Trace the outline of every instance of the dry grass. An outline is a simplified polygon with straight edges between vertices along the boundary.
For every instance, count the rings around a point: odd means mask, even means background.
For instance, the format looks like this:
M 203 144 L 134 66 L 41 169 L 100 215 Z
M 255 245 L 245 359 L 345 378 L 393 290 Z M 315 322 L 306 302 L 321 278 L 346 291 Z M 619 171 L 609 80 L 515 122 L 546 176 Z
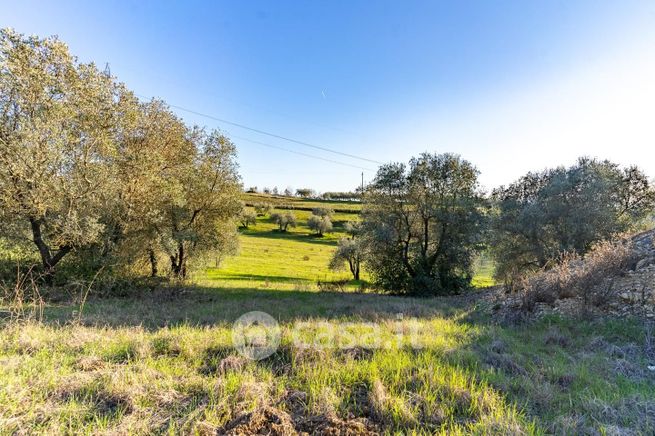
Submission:
M 646 327 L 628 320 L 584 321 L 549 319 L 518 327 L 499 327 L 467 299 L 412 299 L 355 294 L 306 293 L 264 302 L 266 294 L 236 294 L 191 290 L 177 298 L 91 299 L 81 319 L 74 313 L 76 307 L 46 307 L 43 320 L 5 323 L 0 338 L 0 399 L 0 433 L 97 433 L 298 434 L 371 434 L 401 432 L 407 434 L 487 434 L 596 433 L 617 430 L 648 433 L 655 429 L 652 400 L 655 378 L 647 369 L 649 336 Z M 282 345 L 275 355 L 258 362 L 246 360 L 231 347 L 231 321 L 237 313 L 265 305 L 282 324 Z M 316 338 L 332 327 L 342 348 L 299 347 L 293 341 L 298 322 L 304 322 L 303 339 Z M 366 342 L 373 324 L 386 346 L 371 349 Z M 397 343 L 397 332 L 417 332 L 418 343 L 407 337 Z M 347 332 L 360 341 L 344 346 Z M 216 297 L 217 303 L 206 308 L 208 295 Z M 152 314 L 143 324 L 143 307 Z M 319 312 L 323 304 L 331 308 L 330 314 Z
M 604 306 L 616 297 L 616 290 L 613 285 L 615 278 L 624 273 L 636 263 L 636 253 L 629 241 L 620 240 L 611 242 L 602 242 L 593 247 L 584 257 L 571 253 L 564 253 L 554 265 L 550 265 L 540 273 L 528 275 L 521 278 L 519 286 L 523 296 L 523 308 L 531 311 L 536 303 L 544 303 L 553 304 L 557 299 L 578 298 L 582 300 L 584 309 L 593 306 L 600 307 Z

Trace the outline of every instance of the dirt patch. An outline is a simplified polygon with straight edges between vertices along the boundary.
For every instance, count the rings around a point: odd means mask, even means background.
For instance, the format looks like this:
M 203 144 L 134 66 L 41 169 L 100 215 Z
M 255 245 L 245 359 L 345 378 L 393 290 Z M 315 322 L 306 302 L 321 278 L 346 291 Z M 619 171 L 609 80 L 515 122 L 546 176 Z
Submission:
M 282 401 L 288 411 L 295 416 L 304 415 L 308 407 L 308 393 L 298 390 L 290 389 L 285 392 Z
M 285 411 L 268 406 L 264 406 L 250 412 L 240 414 L 226 425 L 223 429 L 218 431 L 218 434 L 234 436 L 267 435 L 272 435 L 289 436 L 298 434 L 290 415 Z
M 380 431 L 379 427 L 366 418 L 354 418 L 342 419 L 333 414 L 327 414 L 323 415 L 319 415 L 306 418 L 299 422 L 297 427 L 300 432 L 312 435 L 339 436 L 360 436 L 379 435 Z

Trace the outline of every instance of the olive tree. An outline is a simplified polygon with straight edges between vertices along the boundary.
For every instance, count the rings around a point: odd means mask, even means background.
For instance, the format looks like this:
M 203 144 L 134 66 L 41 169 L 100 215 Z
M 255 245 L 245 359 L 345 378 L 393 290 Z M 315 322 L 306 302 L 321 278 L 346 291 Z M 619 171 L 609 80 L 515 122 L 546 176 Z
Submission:
M 257 215 L 262 216 L 264 216 L 271 213 L 273 209 L 273 205 L 270 203 L 263 202 L 265 203 L 258 203 L 254 204 L 254 208 Z
M 270 218 L 272 222 L 277 223 L 279 231 L 283 232 L 287 231 L 288 227 L 296 227 L 297 221 L 296 223 L 296 218 L 294 214 L 290 212 L 285 213 L 275 213 L 271 214 Z
M 138 257 L 149 257 L 153 276 L 158 272 L 157 258 L 163 253 L 170 259 L 172 272 L 179 277 L 186 276 L 188 256 L 214 250 L 233 250 L 236 239 L 236 216 L 242 208 L 238 198 L 241 187 L 236 169 L 234 145 L 220 133 L 188 128 L 160 101 L 141 103 L 125 87 L 91 64 L 80 64 L 56 38 L 25 37 L 10 30 L 1 30 L 0 35 L 0 204 L 3 235 L 17 240 L 29 238 L 39 253 L 46 280 L 51 281 L 58 263 L 70 253 L 76 253 L 78 263 L 95 257 L 106 265 L 130 265 Z
M 250 225 L 252 225 L 256 224 L 256 217 L 257 217 L 256 213 L 251 210 L 246 210 L 244 209 L 241 213 L 239 219 L 240 224 L 243 228 L 248 229 Z
M 317 207 L 312 209 L 312 214 L 321 217 L 330 217 L 334 214 L 334 210 L 332 208 L 326 207 Z
M 309 188 L 301 188 L 296 190 L 296 195 L 301 197 L 303 198 L 307 198 L 311 197 L 315 195 L 315 191 Z
M 349 222 L 345 222 L 343 227 L 345 232 L 350 236 L 350 239 L 354 239 L 360 235 L 362 230 L 362 227 L 361 222 L 347 221 Z
M 180 193 L 171 196 L 165 206 L 164 223 L 159 229 L 162 245 L 170 260 L 173 275 L 180 278 L 186 278 L 188 271 L 188 259 L 195 254 L 200 254 L 207 251 L 223 251 L 234 247 L 234 230 L 229 232 L 232 237 L 225 238 L 226 229 L 236 229 L 235 221 L 242 207 L 240 200 L 241 185 L 236 162 L 236 150 L 232 142 L 219 132 L 215 130 L 208 133 L 201 129 L 195 128 L 189 134 L 189 139 L 194 145 L 195 153 L 188 164 L 178 167 L 176 177 L 179 181 Z
M 564 252 L 583 254 L 596 242 L 609 239 L 615 234 L 626 231 L 653 212 L 655 201 L 655 193 L 646 176 L 636 167 L 622 168 L 612 162 L 586 158 L 580 158 L 576 164 L 568 168 L 561 167 L 537 173 L 529 173 L 511 185 L 495 190 L 492 196 L 495 207 L 491 247 L 497 264 L 496 276 L 506 281 L 523 272 L 543 267 Z
M 51 281 L 57 265 L 66 255 L 77 249 L 96 243 L 104 230 L 103 216 L 115 193 L 116 178 L 113 163 L 118 154 L 112 131 L 118 114 L 117 105 L 120 100 L 121 88 L 92 64 L 81 64 L 69 53 L 66 45 L 55 38 L 42 39 L 20 35 L 10 30 L 0 30 L 0 206 L 21 231 L 10 236 L 19 237 L 27 233 L 38 251 L 46 279 Z
M 321 237 L 332 230 L 332 223 L 328 215 L 319 216 L 321 215 L 311 215 L 307 223 L 310 230 L 314 231 L 317 236 Z
M 484 220 L 484 202 L 477 183 L 478 172 L 474 166 L 456 155 L 446 154 L 439 155 L 425 153 L 410 160 L 409 165 L 398 163 L 384 165 L 379 169 L 375 178 L 367 189 L 362 217 L 362 236 L 367 242 L 366 259 L 367 267 L 377 285 L 387 290 L 413 294 L 439 294 L 455 292 L 470 285 L 474 255 L 481 245 Z
M 363 246 L 360 240 L 345 238 L 339 240 L 337 248 L 333 254 L 329 264 L 330 269 L 337 271 L 343 270 L 345 265 L 347 265 L 352 275 L 354 280 L 360 280 L 360 275 L 361 265 L 364 253 Z

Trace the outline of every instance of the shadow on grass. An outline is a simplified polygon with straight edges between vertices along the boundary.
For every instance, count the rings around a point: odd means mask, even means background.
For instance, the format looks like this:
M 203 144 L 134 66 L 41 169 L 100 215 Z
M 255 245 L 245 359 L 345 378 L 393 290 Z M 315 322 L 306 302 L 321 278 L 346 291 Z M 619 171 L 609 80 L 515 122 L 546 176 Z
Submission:
M 184 325 L 205 326 L 230 324 L 246 312 L 261 311 L 268 313 L 281 322 L 291 322 L 313 318 L 376 321 L 387 319 L 395 319 L 399 313 L 408 318 L 450 317 L 462 312 L 466 302 L 458 297 L 418 298 L 351 292 L 317 292 L 279 289 L 274 287 L 267 289 L 244 287 L 221 288 L 197 286 L 193 288 L 156 290 L 125 298 L 90 298 L 86 303 L 81 319 L 84 325 L 117 327 L 122 326 L 142 326 L 147 329 L 155 329 L 165 326 Z M 45 309 L 45 323 L 60 324 L 76 318 L 79 307 L 75 304 L 48 305 Z
M 213 281 L 239 282 L 240 281 L 257 281 L 263 284 L 267 281 L 271 283 L 288 283 L 295 284 L 293 283 L 303 284 L 314 283 L 314 280 L 305 278 L 286 276 L 273 276 L 253 274 L 224 272 L 220 270 L 216 270 L 209 273 L 208 280 Z
M 328 237 L 319 237 L 315 235 L 309 234 L 290 232 L 282 232 L 278 230 L 268 231 L 258 231 L 251 229 L 241 231 L 244 236 L 259 238 L 281 240 L 288 240 L 292 241 L 335 246 L 337 245 L 337 239 L 332 239 Z

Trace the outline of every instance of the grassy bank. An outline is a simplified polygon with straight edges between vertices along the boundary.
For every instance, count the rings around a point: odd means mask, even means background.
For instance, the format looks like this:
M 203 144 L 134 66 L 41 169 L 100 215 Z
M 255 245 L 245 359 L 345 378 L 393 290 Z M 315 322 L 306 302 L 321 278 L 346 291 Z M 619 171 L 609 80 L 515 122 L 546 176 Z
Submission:
M 504 327 L 492 322 L 484 305 L 471 298 L 414 299 L 363 294 L 199 288 L 185 291 L 161 291 L 136 298 L 91 300 L 80 317 L 77 305 L 48 306 L 43 323 L 29 322 L 4 326 L 0 338 L 1 433 L 21 432 L 90 433 L 106 431 L 123 433 L 178 432 L 207 434 L 217 431 L 310 431 L 402 432 L 420 434 L 443 433 L 609 433 L 632 430 L 647 434 L 655 430 L 654 376 L 647 369 L 643 348 L 646 327 L 635 321 L 571 321 L 553 318 L 526 325 Z M 265 310 L 281 323 L 283 340 L 277 352 L 263 361 L 247 361 L 232 347 L 231 322 L 250 310 Z M 298 336 L 307 344 L 332 338 L 337 347 L 298 346 Z

